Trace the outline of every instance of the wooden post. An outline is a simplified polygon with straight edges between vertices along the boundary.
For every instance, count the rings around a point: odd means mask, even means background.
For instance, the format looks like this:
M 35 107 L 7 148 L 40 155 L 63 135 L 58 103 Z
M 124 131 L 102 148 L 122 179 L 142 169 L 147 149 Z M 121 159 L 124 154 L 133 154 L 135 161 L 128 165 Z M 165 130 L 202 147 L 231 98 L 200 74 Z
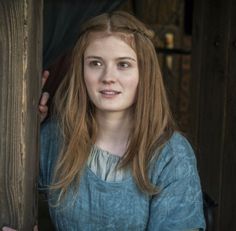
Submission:
M 226 51 L 228 54 L 228 68 L 226 74 L 226 93 L 224 98 L 225 102 L 224 108 L 225 112 L 224 113 L 225 117 L 224 122 L 224 146 L 222 147 L 222 151 L 224 154 L 222 157 L 222 184 L 220 185 L 221 193 L 221 200 L 220 209 L 221 211 L 219 219 L 219 230 L 236 230 L 235 207 L 236 209 L 236 186 L 235 182 L 236 170 L 236 108 L 236 30 L 235 32 L 236 24 L 236 2 L 232 0 L 228 2 L 229 12 L 229 21 L 228 32 L 229 36 L 228 41 L 228 50 Z
M 37 109 L 40 92 L 42 45 L 42 0 L 0 0 L 0 170 L 0 229 L 4 224 L 20 230 L 28 231 L 32 230 L 36 221 L 37 213 L 37 192 L 36 194 L 38 167 L 38 131 L 39 126 Z
M 236 2 L 232 0 L 225 1 L 221 0 L 199 0 L 195 2 L 194 10 L 195 8 L 193 27 L 193 51 L 192 100 L 192 132 L 197 150 L 198 164 L 202 182 L 203 189 L 219 204 L 215 210 L 213 227 L 208 231 L 236 230 L 235 210 L 236 202 L 235 196 L 236 190 L 235 182 L 236 168 L 235 169 L 236 157 L 235 153 L 236 147 L 236 125 L 235 121 L 236 117 L 236 102 L 235 98 L 236 84 L 236 32 L 235 34 L 236 18 L 235 14 L 236 8 Z

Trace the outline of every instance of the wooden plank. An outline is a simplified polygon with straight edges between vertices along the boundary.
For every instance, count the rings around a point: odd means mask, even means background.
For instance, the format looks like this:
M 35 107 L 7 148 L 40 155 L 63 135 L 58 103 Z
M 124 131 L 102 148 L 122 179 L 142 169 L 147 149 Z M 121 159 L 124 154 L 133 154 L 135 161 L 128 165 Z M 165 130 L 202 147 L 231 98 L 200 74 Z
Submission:
M 193 128 L 192 132 L 197 150 L 198 163 L 203 189 L 220 204 L 216 211 L 215 218 L 215 223 L 212 230 L 218 231 L 227 229 L 220 229 L 222 198 L 221 192 L 223 177 L 223 166 L 224 148 L 225 110 L 225 100 L 227 84 L 228 52 L 228 42 L 229 36 L 227 32 L 229 29 L 229 8 L 226 2 L 219 0 L 200 0 L 195 2 L 195 10 L 193 28 L 193 63 L 192 86 L 193 93 L 192 98 L 192 114 Z
M 0 191 L 0 228 L 4 225 L 8 225 L 19 230 L 32 230 L 35 223 L 37 214 L 36 191 L 36 185 L 38 154 L 38 122 L 37 107 L 40 94 L 40 85 L 42 46 L 42 1 L 24 0 L 0 0 L 0 166 L 1 170 L 0 175 L 0 180 L 1 184 Z
M 227 52 L 229 53 L 229 68 L 227 78 L 227 91 L 225 99 L 225 126 L 224 145 L 223 149 L 224 153 L 222 164 L 223 162 L 223 177 L 221 191 L 221 209 L 220 230 L 236 230 L 236 222 L 235 218 L 236 210 L 236 197 L 235 199 L 236 191 L 235 177 L 236 175 L 236 124 L 236 99 L 235 95 L 236 91 L 236 30 L 235 32 L 236 24 L 236 3 L 234 0 L 230 0 L 228 6 L 230 10 L 229 16 L 230 20 L 230 30 L 228 30 L 229 37 L 228 46 Z

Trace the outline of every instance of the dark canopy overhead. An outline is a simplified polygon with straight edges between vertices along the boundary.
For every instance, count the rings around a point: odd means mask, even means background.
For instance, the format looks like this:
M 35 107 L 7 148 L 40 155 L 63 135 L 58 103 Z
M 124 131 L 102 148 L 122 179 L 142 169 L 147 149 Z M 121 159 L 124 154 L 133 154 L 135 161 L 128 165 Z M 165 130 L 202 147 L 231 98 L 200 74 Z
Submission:
M 44 0 L 44 32 L 43 37 L 44 41 L 43 48 L 43 68 L 45 69 L 68 50 L 73 47 L 77 39 L 79 32 L 81 23 L 82 23 L 89 18 L 104 12 L 109 12 L 119 7 L 121 3 L 125 2 L 125 0 L 91 0 L 87 1 L 83 0 Z

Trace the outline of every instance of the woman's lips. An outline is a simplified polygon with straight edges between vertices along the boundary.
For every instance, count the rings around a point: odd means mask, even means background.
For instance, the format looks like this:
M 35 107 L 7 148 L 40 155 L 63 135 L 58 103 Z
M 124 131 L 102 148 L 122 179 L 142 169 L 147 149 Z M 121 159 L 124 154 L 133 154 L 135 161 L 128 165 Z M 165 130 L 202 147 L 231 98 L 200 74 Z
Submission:
M 122 93 L 120 91 L 112 90 L 103 90 L 99 91 L 101 94 L 106 95 L 116 95 Z
M 103 90 L 99 91 L 104 98 L 112 98 L 120 94 L 121 92 L 120 91 L 112 90 Z

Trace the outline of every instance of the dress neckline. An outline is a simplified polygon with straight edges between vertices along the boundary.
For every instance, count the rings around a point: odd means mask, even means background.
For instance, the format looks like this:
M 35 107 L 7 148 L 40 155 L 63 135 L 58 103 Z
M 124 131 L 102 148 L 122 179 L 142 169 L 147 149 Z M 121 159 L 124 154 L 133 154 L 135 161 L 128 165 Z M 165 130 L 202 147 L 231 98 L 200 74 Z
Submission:
M 92 146 L 92 151 L 97 151 L 101 152 L 105 155 L 107 155 L 111 157 L 112 158 L 114 158 L 120 160 L 122 157 L 116 154 L 112 153 L 109 151 L 105 150 L 101 148 L 95 144 Z
M 105 182 L 120 182 L 125 180 L 130 177 L 130 169 L 128 168 L 119 168 L 119 164 L 121 159 L 121 157 L 113 154 L 108 151 L 104 150 L 99 147 L 95 145 L 93 145 L 91 150 L 89 156 L 87 163 L 87 166 L 96 177 Z

